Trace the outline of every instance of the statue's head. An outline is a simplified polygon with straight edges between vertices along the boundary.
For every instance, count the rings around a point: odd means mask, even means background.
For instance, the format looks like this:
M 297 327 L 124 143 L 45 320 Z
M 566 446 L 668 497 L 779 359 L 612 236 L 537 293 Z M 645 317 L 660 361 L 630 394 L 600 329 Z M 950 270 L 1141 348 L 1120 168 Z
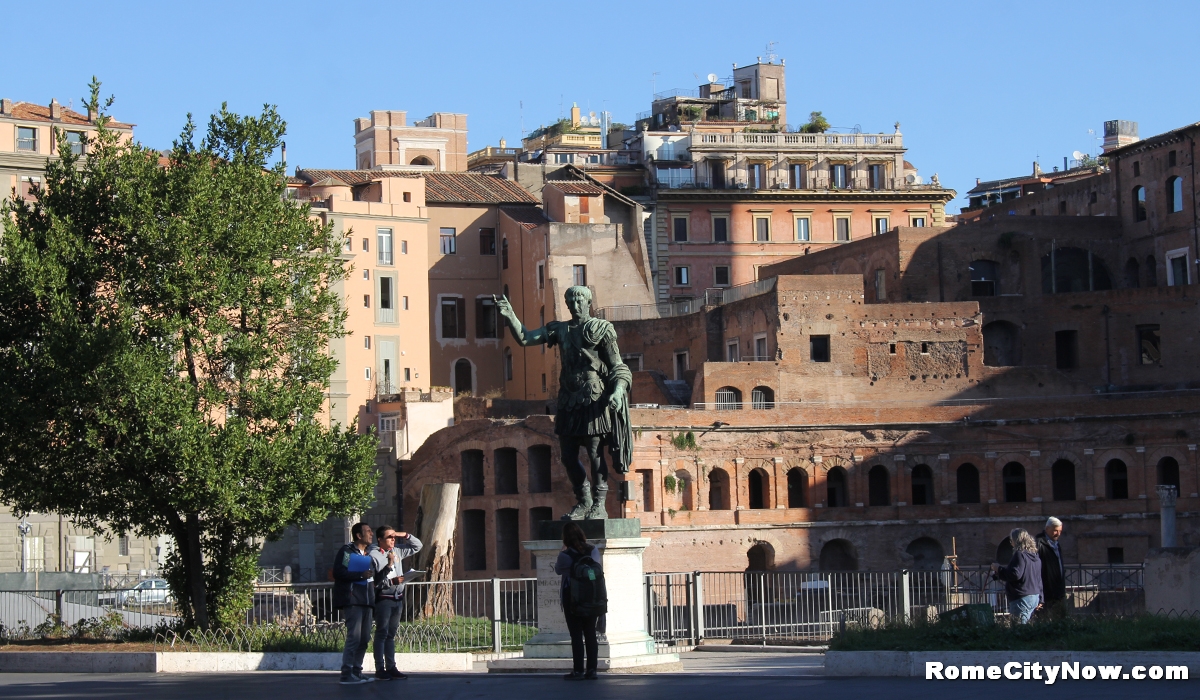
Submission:
M 592 298 L 591 290 L 585 286 L 572 286 L 565 292 L 565 301 L 573 319 L 577 320 L 583 318 L 587 318 L 590 314 L 590 309 Z

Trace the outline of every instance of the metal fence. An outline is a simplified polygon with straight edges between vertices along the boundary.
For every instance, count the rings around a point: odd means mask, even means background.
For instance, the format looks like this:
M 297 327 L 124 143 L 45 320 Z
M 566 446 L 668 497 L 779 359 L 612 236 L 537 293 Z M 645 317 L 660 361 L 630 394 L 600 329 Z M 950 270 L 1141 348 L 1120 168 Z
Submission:
M 660 647 L 696 645 L 704 638 L 729 639 L 758 643 L 824 643 L 846 626 L 874 627 L 890 621 L 932 621 L 947 610 L 967 604 L 987 604 L 1000 617 L 1006 616 L 1008 603 L 1002 583 L 991 579 L 989 568 L 927 571 L 810 573 L 802 572 L 698 572 L 646 574 L 647 629 Z M 1132 615 L 1144 611 L 1141 566 L 1122 567 L 1068 567 L 1065 572 L 1069 610 L 1074 614 Z
M 151 630 L 172 625 L 178 621 L 178 614 L 173 603 L 166 595 L 166 590 L 127 588 L 123 589 L 0 591 L 0 639 L 31 638 L 59 635 L 73 635 L 98 634 L 108 636 L 116 631 L 134 628 Z

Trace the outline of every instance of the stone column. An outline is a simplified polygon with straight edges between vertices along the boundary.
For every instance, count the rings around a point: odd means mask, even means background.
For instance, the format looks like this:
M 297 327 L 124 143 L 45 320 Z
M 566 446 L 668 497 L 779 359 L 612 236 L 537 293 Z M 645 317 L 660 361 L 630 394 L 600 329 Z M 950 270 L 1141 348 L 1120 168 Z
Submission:
M 640 525 L 636 520 L 610 519 L 577 521 L 587 535 L 601 535 L 588 541 L 600 549 L 609 604 L 605 622 L 606 632 L 599 636 L 598 670 L 602 672 L 637 673 L 683 670 L 677 653 L 656 653 L 655 643 L 646 630 L 646 594 L 642 556 L 651 539 L 640 537 Z M 522 542 L 524 548 L 537 554 L 537 573 L 538 633 L 524 645 L 524 658 L 495 660 L 488 663 L 489 672 L 566 672 L 572 669 L 572 654 L 569 634 L 561 604 L 561 576 L 554 572 L 554 564 L 563 546 L 561 538 Z M 540 537 L 546 537 L 556 529 L 561 533 L 562 521 L 542 523 Z
M 1161 548 L 1171 548 L 1176 546 L 1176 490 L 1174 486 L 1166 485 L 1158 485 L 1157 490 L 1160 501 Z

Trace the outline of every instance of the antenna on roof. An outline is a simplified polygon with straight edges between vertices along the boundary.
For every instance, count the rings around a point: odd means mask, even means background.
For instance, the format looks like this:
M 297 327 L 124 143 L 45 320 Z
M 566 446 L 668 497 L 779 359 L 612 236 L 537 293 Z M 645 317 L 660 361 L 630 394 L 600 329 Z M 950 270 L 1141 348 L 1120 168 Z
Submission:
M 718 79 L 718 78 L 717 74 L 713 73 L 709 73 L 707 77 L 709 83 L 716 83 Z
M 766 46 L 767 62 L 769 64 L 773 63 L 778 57 L 774 52 L 775 47 L 778 42 L 774 41 L 769 41 Z

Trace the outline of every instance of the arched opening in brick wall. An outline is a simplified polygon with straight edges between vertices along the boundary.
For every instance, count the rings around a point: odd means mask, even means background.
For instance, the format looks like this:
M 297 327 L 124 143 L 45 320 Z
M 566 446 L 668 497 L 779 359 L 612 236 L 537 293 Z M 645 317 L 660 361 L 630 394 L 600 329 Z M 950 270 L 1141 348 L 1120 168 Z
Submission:
M 1052 486 L 1052 497 L 1054 501 L 1071 501 L 1076 500 L 1076 486 L 1075 467 L 1074 463 L 1066 459 L 1059 459 L 1052 466 L 1051 478 Z
M 676 490 L 680 498 L 680 503 L 683 510 L 694 510 L 695 506 L 694 499 L 694 492 L 691 473 L 685 469 L 680 469 L 675 472 L 676 484 Z
M 1013 461 L 1003 466 L 1002 475 L 1005 502 L 1025 502 L 1027 497 L 1026 488 L 1025 468 L 1021 463 Z
M 918 464 L 912 470 L 911 480 L 912 488 L 912 505 L 931 505 L 935 503 L 933 470 L 926 464 Z
M 708 473 L 709 489 L 709 508 L 713 510 L 730 510 L 730 490 L 729 486 L 730 482 L 728 475 L 723 469 L 714 468 Z
M 470 361 L 465 358 L 460 358 L 455 362 L 453 376 L 455 395 L 474 395 L 472 366 Z
M 971 283 L 971 297 L 991 297 L 999 295 L 999 266 L 995 261 L 987 260 L 975 260 L 970 263 L 969 268 Z
M 496 523 L 496 553 L 498 570 L 509 570 L 520 569 L 520 544 L 518 510 L 514 508 L 500 508 L 495 511 Z
M 968 463 L 963 463 L 956 471 L 957 502 L 961 504 L 976 504 L 981 502 L 979 472 L 975 465 Z
M 882 465 L 876 465 L 868 471 L 868 505 L 873 506 L 884 506 L 891 505 L 890 486 L 889 482 L 890 476 L 887 468 Z
M 1157 463 L 1157 485 L 1167 485 L 1174 486 L 1176 490 L 1176 494 L 1179 495 L 1180 485 L 1180 478 L 1179 465 L 1176 459 L 1169 456 L 1165 456 Z
M 479 496 L 484 494 L 484 483 L 483 452 L 479 450 L 463 450 L 460 455 L 461 459 L 461 490 L 462 496 Z
M 1112 459 L 1106 464 L 1105 473 L 1106 498 L 1119 500 L 1128 499 L 1128 472 L 1126 464 L 1121 459 Z
M 482 570 L 487 568 L 486 555 L 486 540 L 485 511 L 481 509 L 469 509 L 462 512 L 462 545 L 465 570 Z
M 775 396 L 774 392 L 771 388 L 764 386 L 759 386 L 752 389 L 752 408 L 756 410 L 769 410 L 775 408 Z
M 827 496 L 826 503 L 827 507 L 844 507 L 848 505 L 848 481 L 845 469 L 841 467 L 834 467 L 829 469 L 826 475 L 826 486 Z
M 494 451 L 493 465 L 495 488 L 496 495 L 512 495 L 519 493 L 517 473 L 517 452 L 515 448 L 499 448 Z
M 852 543 L 844 539 L 835 539 L 826 543 L 821 549 L 819 557 L 819 569 L 823 572 L 852 571 L 858 570 L 859 566 L 857 550 Z
M 984 365 L 996 367 L 1020 366 L 1020 335 L 1018 327 L 1014 324 L 1007 321 L 994 321 L 983 326 L 982 330 L 984 345 Z
M 907 546 L 906 553 L 913 557 L 912 568 L 916 570 L 938 570 L 942 568 L 945 556 L 943 546 L 936 540 L 929 537 L 922 537 L 914 540 Z
M 788 500 L 788 508 L 803 508 L 808 507 L 807 491 L 808 479 L 808 474 L 802 467 L 794 467 L 788 471 L 787 476 Z
M 722 387 L 715 392 L 715 408 L 718 410 L 740 410 L 742 407 L 742 397 L 740 389 L 732 387 Z
M 528 472 L 528 485 L 529 493 L 550 493 L 552 486 L 552 448 L 548 445 L 534 445 L 527 450 Z
M 775 569 L 775 554 L 774 549 L 769 543 L 759 542 L 750 548 L 747 553 L 747 560 L 748 562 L 747 571 L 771 571 Z
M 432 166 L 434 165 L 433 161 L 429 158 L 425 156 L 417 156 L 410 161 L 410 165 L 425 166 Z
M 760 468 L 754 468 L 748 475 L 748 497 L 750 509 L 763 509 L 768 508 L 771 501 L 770 496 L 770 477 L 764 469 Z
M 1042 290 L 1044 294 L 1107 290 L 1112 289 L 1111 277 L 1104 262 L 1099 256 L 1085 249 L 1072 247 L 1058 248 L 1042 257 Z

